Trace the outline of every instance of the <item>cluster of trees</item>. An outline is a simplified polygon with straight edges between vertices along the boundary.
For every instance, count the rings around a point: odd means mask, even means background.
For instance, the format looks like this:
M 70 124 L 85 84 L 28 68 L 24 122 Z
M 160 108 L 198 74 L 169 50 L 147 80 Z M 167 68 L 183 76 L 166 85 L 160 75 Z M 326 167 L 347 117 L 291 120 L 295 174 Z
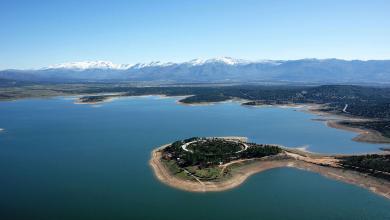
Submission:
M 239 152 L 243 146 L 239 143 L 218 138 L 212 139 L 191 138 L 183 141 L 179 141 L 175 142 L 164 150 L 164 155 L 166 159 L 175 160 L 180 167 L 187 167 L 196 165 L 200 167 L 208 167 L 216 165 L 220 163 L 226 163 L 230 161 L 242 158 L 260 158 L 266 156 L 275 155 L 283 151 L 280 147 L 272 145 L 266 145 L 250 144 L 250 146 L 247 150 Z M 194 140 L 201 140 L 193 144 L 188 148 L 194 152 L 189 152 L 185 151 L 180 147 L 184 144 Z
M 262 145 L 256 144 L 251 144 L 251 146 L 246 150 L 240 153 L 240 157 L 243 158 L 258 158 L 266 156 L 274 155 L 278 154 L 282 152 L 282 150 L 280 147 L 272 145 L 266 145 L 260 144 Z
M 165 148 L 164 147 L 164 151 L 165 153 L 169 153 L 173 156 L 174 154 L 177 158 L 178 157 L 183 153 L 185 153 L 185 151 L 180 147 L 184 144 L 188 142 L 191 142 L 189 141 L 176 141 L 174 142 L 169 146 Z
M 227 141 L 223 139 L 216 138 L 214 139 L 210 139 L 204 140 L 200 142 L 196 142 L 190 145 L 187 149 L 191 150 L 194 154 L 209 155 L 215 155 L 219 156 L 228 155 L 234 153 L 243 149 L 243 145 L 239 143 L 230 141 Z
M 357 171 L 369 173 L 372 175 L 384 178 L 390 180 L 390 155 L 385 155 L 372 154 L 368 155 L 364 155 L 354 156 L 342 157 L 340 162 L 343 167 L 350 169 L 359 170 Z
M 84 96 L 80 98 L 80 102 L 88 103 L 89 102 L 99 102 L 104 101 L 109 98 L 109 96 L 103 95 L 98 95 L 96 96 Z

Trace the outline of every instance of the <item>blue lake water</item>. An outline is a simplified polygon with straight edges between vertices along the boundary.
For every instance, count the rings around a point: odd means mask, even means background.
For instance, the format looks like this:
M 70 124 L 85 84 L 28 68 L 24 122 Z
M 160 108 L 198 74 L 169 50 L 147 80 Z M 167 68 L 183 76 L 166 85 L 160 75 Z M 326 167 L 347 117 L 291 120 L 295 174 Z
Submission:
M 356 134 L 326 127 L 324 123 L 311 120 L 318 117 L 295 109 L 242 107 L 236 103 L 228 103 L 205 106 L 179 106 L 173 98 L 163 99 L 153 96 L 125 98 L 98 106 L 72 104 L 73 100 L 64 98 L 20 100 L 0 103 L 0 128 L 5 128 L 0 133 L 0 219 L 178 219 L 374 219 L 390 219 L 390 201 L 359 187 L 328 179 L 317 174 L 288 168 L 274 169 L 255 175 L 240 187 L 224 192 L 200 194 L 176 190 L 162 184 L 155 179 L 148 165 L 151 150 L 160 145 L 184 138 L 195 136 L 247 136 L 252 142 L 280 144 L 291 147 L 307 146 L 309 151 L 325 153 L 352 153 L 375 152 L 381 145 L 358 143 L 351 140 Z

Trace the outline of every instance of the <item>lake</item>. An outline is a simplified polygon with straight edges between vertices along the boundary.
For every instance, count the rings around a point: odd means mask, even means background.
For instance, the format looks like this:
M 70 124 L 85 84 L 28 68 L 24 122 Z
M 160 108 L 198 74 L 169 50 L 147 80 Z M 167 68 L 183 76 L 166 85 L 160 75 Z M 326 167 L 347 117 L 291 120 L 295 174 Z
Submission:
M 0 102 L 0 127 L 5 130 L 0 132 L 0 219 L 17 219 L 165 219 L 313 219 L 390 219 L 390 201 L 365 189 L 329 179 L 317 174 L 290 168 L 275 169 L 254 175 L 242 185 L 229 191 L 214 193 L 190 193 L 171 188 L 156 180 L 148 164 L 151 150 L 161 145 L 180 139 L 196 136 L 246 136 L 253 142 L 279 144 L 291 147 L 305 147 L 309 151 L 325 153 L 353 153 L 376 152 L 381 145 L 355 142 L 350 140 L 357 134 L 327 127 L 323 122 L 311 120 L 320 117 L 292 108 L 262 107 L 244 107 L 232 102 L 202 106 L 188 106 L 177 104 L 175 98 L 161 98 L 157 96 L 123 98 L 100 105 L 76 105 L 71 98 L 34 99 Z

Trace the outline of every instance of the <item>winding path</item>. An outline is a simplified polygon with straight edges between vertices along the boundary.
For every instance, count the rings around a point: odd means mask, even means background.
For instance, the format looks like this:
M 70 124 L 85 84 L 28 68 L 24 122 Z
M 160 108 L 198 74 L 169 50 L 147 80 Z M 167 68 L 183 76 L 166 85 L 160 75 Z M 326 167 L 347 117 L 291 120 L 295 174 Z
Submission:
M 346 111 L 348 107 L 348 103 L 347 105 L 346 103 L 342 111 L 345 113 L 349 113 Z
M 237 144 L 241 144 L 245 147 L 244 148 L 234 153 L 239 153 L 244 151 L 248 149 L 250 147 L 244 142 L 243 142 L 236 140 L 229 140 L 232 142 L 239 143 Z M 183 144 L 181 147 L 183 150 L 188 152 L 192 153 L 194 152 L 186 148 L 191 144 L 199 141 L 203 141 L 201 140 L 196 140 L 194 141 L 193 141 Z
M 187 149 L 188 146 L 193 143 L 197 142 L 199 140 L 194 140 L 196 141 L 193 141 L 186 143 L 181 146 L 181 148 L 185 151 L 193 153 L 193 151 Z
M 184 171 L 185 172 L 195 179 L 197 181 L 202 185 L 204 186 L 205 184 L 197 177 L 187 170 L 185 169 L 183 169 Z

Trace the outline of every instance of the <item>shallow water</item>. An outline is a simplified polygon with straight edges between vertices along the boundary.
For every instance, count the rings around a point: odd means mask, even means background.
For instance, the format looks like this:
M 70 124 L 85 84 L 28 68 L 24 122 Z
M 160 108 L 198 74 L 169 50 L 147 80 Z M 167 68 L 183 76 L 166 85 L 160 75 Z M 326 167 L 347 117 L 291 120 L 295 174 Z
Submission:
M 0 219 L 9 219 L 184 219 L 260 219 L 390 219 L 390 201 L 361 188 L 332 180 L 316 174 L 289 168 L 274 169 L 253 176 L 240 187 L 224 192 L 199 194 L 180 191 L 161 184 L 154 177 L 148 165 L 150 151 L 157 146 L 179 139 L 195 136 L 247 136 L 252 142 L 280 144 L 291 147 L 306 146 L 309 151 L 327 153 L 351 153 L 376 152 L 381 145 L 352 142 L 355 133 L 325 127 L 323 123 L 311 120 L 318 117 L 295 109 L 242 107 L 236 103 L 228 103 L 205 106 L 186 106 L 177 104 L 174 98 L 163 99 L 153 97 L 125 98 L 94 107 L 90 105 L 75 105 L 71 100 L 64 98 L 23 100 L 8 102 L 0 102 L 0 128 L 5 128 L 0 133 Z

